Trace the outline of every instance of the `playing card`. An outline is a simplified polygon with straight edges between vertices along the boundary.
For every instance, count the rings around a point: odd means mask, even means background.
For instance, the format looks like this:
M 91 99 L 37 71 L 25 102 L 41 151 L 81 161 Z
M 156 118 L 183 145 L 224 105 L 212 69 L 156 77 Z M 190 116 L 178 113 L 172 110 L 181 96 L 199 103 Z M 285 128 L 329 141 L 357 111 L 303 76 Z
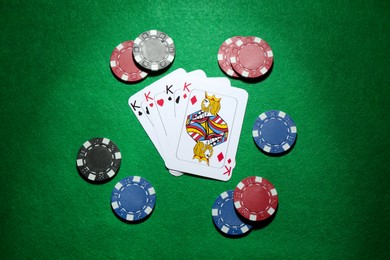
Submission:
M 175 105 L 176 115 L 176 121 L 175 128 L 172 132 L 168 134 L 169 141 L 165 159 L 165 163 L 167 168 L 205 177 L 226 181 L 230 179 L 235 165 L 235 158 L 242 125 L 245 112 L 248 95 L 245 90 L 214 82 L 206 79 L 193 81 L 190 89 L 175 93 L 175 98 L 180 98 L 179 102 Z

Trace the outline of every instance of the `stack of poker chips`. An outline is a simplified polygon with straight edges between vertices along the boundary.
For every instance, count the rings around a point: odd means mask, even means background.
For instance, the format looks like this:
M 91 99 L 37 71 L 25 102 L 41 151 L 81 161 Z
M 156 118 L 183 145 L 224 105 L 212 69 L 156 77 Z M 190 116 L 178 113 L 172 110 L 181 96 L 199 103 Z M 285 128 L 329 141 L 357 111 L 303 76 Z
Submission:
M 234 190 L 229 190 L 222 193 L 217 197 L 212 207 L 212 216 L 214 224 L 219 231 L 224 235 L 233 237 L 242 236 L 248 234 L 253 228 L 265 223 L 267 220 L 271 220 L 275 214 L 278 204 L 278 195 L 276 190 L 272 184 L 264 178 L 257 176 L 252 176 L 244 179 L 238 183 Z
M 113 73 L 116 77 L 124 82 L 133 83 L 140 81 L 146 77 L 150 72 L 154 72 L 164 70 L 173 62 L 175 55 L 175 46 L 173 41 L 166 33 L 156 30 L 149 30 L 141 34 L 134 40 L 130 40 L 120 43 L 113 51 L 110 58 L 110 66 Z
M 259 78 L 268 73 L 273 64 L 273 53 L 271 48 L 265 40 L 258 37 L 251 36 L 247 37 L 239 36 L 234 36 L 224 41 L 218 51 L 218 64 L 224 73 L 233 78 L 254 79 Z

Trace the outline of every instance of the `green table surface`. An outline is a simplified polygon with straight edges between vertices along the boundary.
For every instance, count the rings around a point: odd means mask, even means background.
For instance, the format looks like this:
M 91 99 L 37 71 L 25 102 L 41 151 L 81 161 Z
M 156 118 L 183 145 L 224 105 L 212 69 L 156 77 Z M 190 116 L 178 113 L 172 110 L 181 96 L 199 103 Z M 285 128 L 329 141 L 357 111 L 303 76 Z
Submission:
M 389 257 L 389 239 L 390 109 L 390 50 L 390 1 L 308 1 L 202 1 L 4 1 L 0 3 L 1 121 L 1 259 L 35 258 L 52 259 L 58 258 L 189 259 L 205 258 L 216 259 L 252 258 L 257 259 L 380 259 Z M 190 176 L 174 177 L 166 171 L 163 161 L 126 103 L 130 96 L 177 68 L 183 68 L 187 71 L 203 69 L 209 77 L 226 77 L 217 64 L 217 51 L 223 40 L 236 35 L 262 37 L 271 45 L 275 58 L 274 66 L 269 78 L 253 84 L 231 78 L 231 85 L 248 90 L 249 98 L 236 159 L 237 165 L 230 181 L 223 182 Z M 219 193 L 233 188 L 241 179 L 253 175 L 263 176 L 274 184 L 279 194 L 279 209 L 272 223 L 239 239 L 225 238 L 214 228 L 211 216 L 211 206 Z M 112 74 L 109 67 L 109 58 L 114 46 L 152 28 L 167 32 L 173 39 L 177 49 L 175 61 L 169 70 L 132 85 L 119 82 Z M 153 183 L 157 194 L 157 204 L 150 218 L 140 224 L 126 224 L 116 218 L 110 208 L 110 194 L 116 182 L 129 175 L 141 175 Z M 75 165 L 76 154 L 82 143 L 90 138 L 103 136 L 112 139 L 120 148 L 123 158 L 120 173 L 110 182 L 100 186 L 87 183 L 78 174 Z M 253 141 L 251 131 L 254 121 L 259 114 L 270 109 L 282 110 L 294 117 L 300 137 L 290 154 L 280 157 L 271 157 L 259 152 Z

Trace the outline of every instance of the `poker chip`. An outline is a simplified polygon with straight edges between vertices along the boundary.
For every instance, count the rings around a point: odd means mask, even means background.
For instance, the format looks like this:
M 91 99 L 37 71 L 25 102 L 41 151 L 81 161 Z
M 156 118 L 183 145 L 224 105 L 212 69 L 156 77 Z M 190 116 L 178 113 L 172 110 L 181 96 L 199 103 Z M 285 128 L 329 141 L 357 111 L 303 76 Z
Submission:
M 292 118 L 283 111 L 274 110 L 270 110 L 259 115 L 254 124 L 252 134 L 255 142 L 258 147 L 263 151 L 267 153 L 274 154 L 278 154 L 283 153 L 290 149 L 295 142 L 297 134 L 297 128 Z
M 141 80 L 145 78 L 148 74 L 144 71 L 138 68 L 134 61 L 133 56 L 133 41 L 125 41 L 117 46 L 113 51 L 110 58 L 110 66 L 115 76 L 124 81 L 131 82 L 136 82 Z
M 216 227 L 223 233 L 231 236 L 235 236 L 242 235 L 246 233 L 251 230 L 252 226 L 245 223 L 239 218 L 236 212 L 233 201 L 233 190 L 229 190 L 224 192 L 218 196 L 214 203 L 212 207 L 212 215 L 213 221 Z
M 128 221 L 132 222 L 139 221 L 143 219 L 151 214 L 155 206 L 156 198 L 155 190 L 153 186 L 145 179 L 141 177 L 137 176 L 130 176 L 123 179 L 116 184 L 111 194 L 111 206 L 116 215 L 122 219 Z
M 179 177 L 183 175 L 184 173 L 179 171 L 173 170 L 169 170 L 170 174 L 176 177 Z
M 273 215 L 276 210 L 278 203 L 278 195 L 276 190 L 272 184 L 267 180 L 261 177 L 256 176 L 252 176 L 244 179 L 235 188 L 233 197 L 234 199 L 234 205 L 238 213 L 243 217 L 251 221 L 259 221 L 264 220 L 268 218 Z
M 170 65 L 173 61 L 175 56 L 175 46 L 173 41 L 166 33 L 156 30 L 151 30 L 145 32 L 140 35 L 134 40 L 133 53 L 134 58 L 137 63 L 144 68 L 153 71 L 157 71 L 165 68 Z
M 89 181 L 94 182 L 102 182 L 107 181 L 115 176 L 119 170 L 121 162 L 121 154 L 117 146 L 110 140 L 106 138 L 94 138 L 85 142 L 80 148 L 78 152 L 76 162 L 79 173 Z
M 273 53 L 271 48 L 266 41 L 258 37 L 254 37 L 250 36 L 252 37 L 247 37 L 241 40 L 237 40 L 232 48 L 230 60 L 232 66 L 235 72 L 242 76 L 246 78 L 256 78 L 261 76 L 267 73 L 271 67 L 273 63 Z
M 218 51 L 218 63 L 220 67 L 227 75 L 231 77 L 236 78 L 240 77 L 233 69 L 231 65 L 230 59 L 232 50 L 235 45 L 234 45 L 238 40 L 242 40 L 244 37 L 239 36 L 235 36 L 225 40 L 220 47 Z

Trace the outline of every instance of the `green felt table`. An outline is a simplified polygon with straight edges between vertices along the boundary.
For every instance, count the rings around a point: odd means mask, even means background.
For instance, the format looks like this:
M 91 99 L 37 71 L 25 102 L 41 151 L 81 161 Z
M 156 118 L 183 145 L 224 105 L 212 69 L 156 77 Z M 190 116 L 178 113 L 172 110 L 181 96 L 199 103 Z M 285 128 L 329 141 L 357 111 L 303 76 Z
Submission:
M 389 257 L 389 201 L 389 169 L 390 33 L 390 1 L 258 1 L 16 1 L 5 1 L 1 2 L 0 30 L 1 94 L 1 233 L 0 253 L 3 259 L 37 258 L 94 259 L 112 258 L 135 259 L 195 259 L 199 258 L 232 259 L 248 257 L 258 259 L 380 259 Z M 209 77 L 226 77 L 217 64 L 217 51 L 223 40 L 236 35 L 262 37 L 271 45 L 275 58 L 273 70 L 265 80 L 253 84 L 231 78 L 231 85 L 247 90 L 249 98 L 236 159 L 237 163 L 231 181 L 223 182 L 190 176 L 172 177 L 165 168 L 163 161 L 126 103 L 130 96 L 177 68 L 183 68 L 187 71 L 202 69 Z M 233 188 L 241 179 L 254 175 L 262 176 L 274 183 L 279 195 L 279 210 L 269 226 L 254 230 L 247 236 L 237 239 L 226 238 L 215 229 L 211 216 L 211 206 L 219 193 Z M 170 34 L 177 48 L 173 65 L 164 73 L 148 77 L 140 83 L 131 85 L 118 81 L 110 72 L 109 59 L 113 48 L 121 42 L 132 39 L 149 29 L 157 29 Z M 110 208 L 110 194 L 116 182 L 129 175 L 139 175 L 149 180 L 155 187 L 157 198 L 155 210 L 147 221 L 136 225 L 123 223 L 116 218 Z M 123 158 L 120 171 L 112 181 L 102 185 L 89 184 L 79 176 L 75 166 L 76 154 L 82 143 L 90 138 L 103 136 L 111 139 L 119 146 Z M 292 151 L 283 157 L 270 157 L 259 151 L 252 140 L 252 126 L 258 114 L 271 109 L 283 110 L 293 117 L 297 125 L 299 138 Z

